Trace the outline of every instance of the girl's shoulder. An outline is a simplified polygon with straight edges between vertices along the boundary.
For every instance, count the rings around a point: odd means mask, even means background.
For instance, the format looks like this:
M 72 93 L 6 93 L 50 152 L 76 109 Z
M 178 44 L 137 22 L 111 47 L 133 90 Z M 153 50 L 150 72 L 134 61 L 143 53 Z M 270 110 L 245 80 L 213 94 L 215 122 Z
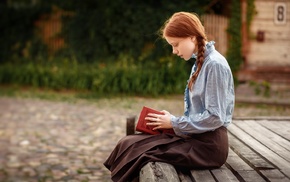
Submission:
M 206 69 L 210 69 L 214 68 L 230 70 L 229 64 L 228 63 L 225 57 L 222 55 L 217 51 L 214 51 L 210 54 L 209 54 L 203 65 L 204 68 Z

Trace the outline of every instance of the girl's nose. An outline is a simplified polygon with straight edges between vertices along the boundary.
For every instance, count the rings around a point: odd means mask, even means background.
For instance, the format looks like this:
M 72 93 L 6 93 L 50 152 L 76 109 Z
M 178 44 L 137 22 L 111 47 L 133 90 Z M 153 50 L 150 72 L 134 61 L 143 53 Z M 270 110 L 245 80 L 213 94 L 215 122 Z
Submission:
M 175 49 L 173 49 L 172 52 L 174 54 L 178 54 L 178 51 Z

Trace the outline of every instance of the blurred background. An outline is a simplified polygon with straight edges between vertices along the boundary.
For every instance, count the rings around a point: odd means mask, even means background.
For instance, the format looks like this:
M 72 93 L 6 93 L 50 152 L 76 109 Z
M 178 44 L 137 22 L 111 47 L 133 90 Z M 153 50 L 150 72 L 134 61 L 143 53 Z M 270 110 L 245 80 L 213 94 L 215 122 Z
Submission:
M 48 181 L 110 181 L 110 173 L 102 164 L 120 138 L 126 134 L 126 117 L 138 115 L 144 105 L 160 110 L 165 109 L 176 115 L 183 115 L 183 93 L 194 59 L 187 62 L 173 55 L 170 46 L 160 38 L 158 31 L 163 24 L 174 12 L 181 11 L 195 12 L 199 15 L 204 25 L 209 40 L 214 40 L 216 49 L 227 58 L 235 78 L 236 100 L 234 119 L 245 118 L 252 119 L 289 120 L 290 108 L 290 0 L 218 0 L 188 1 L 172 0 L 168 1 L 152 0 L 141 1 L 127 0 L 71 0 L 0 0 L 0 6 L 0 169 L 0 181 L 35 181 L 39 182 Z
M 250 87 L 257 92 L 269 95 L 271 91 L 285 92 L 290 81 L 290 59 L 289 53 L 290 47 L 289 0 L 280 1 L 246 0 L 234 0 L 176 1 L 134 1 L 130 0 L 109 2 L 102 0 L 69 1 L 19 0 L 2 0 L 0 4 L 1 13 L 0 52 L 0 81 L 1 85 L 25 86 L 44 89 L 61 90 L 88 91 L 97 95 L 109 94 L 144 95 L 182 94 L 189 72 L 194 61 L 184 62 L 171 54 L 171 48 L 160 38 L 158 31 L 166 19 L 170 17 L 175 11 L 188 11 L 197 13 L 201 18 L 207 32 L 208 39 L 216 42 L 215 46 L 227 59 L 234 73 L 237 89 L 240 84 L 248 83 L 246 88 Z

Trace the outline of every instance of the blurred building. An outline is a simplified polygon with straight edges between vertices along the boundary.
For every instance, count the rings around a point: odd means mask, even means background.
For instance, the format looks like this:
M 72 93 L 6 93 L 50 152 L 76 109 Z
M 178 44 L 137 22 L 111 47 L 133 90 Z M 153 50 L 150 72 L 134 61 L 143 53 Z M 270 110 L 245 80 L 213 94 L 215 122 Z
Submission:
M 242 14 L 242 53 L 244 61 L 238 74 L 238 79 L 241 83 L 250 81 L 259 82 L 265 82 L 286 85 L 290 83 L 290 0 L 255 0 L 255 12 L 250 27 L 247 28 L 246 16 L 247 14 L 248 5 L 246 0 L 241 0 Z M 218 7 L 226 7 L 218 16 L 216 11 L 211 14 L 202 15 L 202 18 L 209 40 L 216 40 L 216 49 L 224 55 L 226 55 L 228 44 L 228 36 L 227 34 L 229 11 L 228 9 L 230 2 L 225 0 L 219 0 L 211 5 Z M 215 9 L 215 7 L 210 7 L 211 9 Z M 224 8 L 218 8 L 221 10 Z
M 258 81 L 266 81 L 270 83 L 289 84 L 290 82 L 290 0 L 255 0 L 255 6 L 256 12 L 253 18 L 253 20 L 248 33 L 243 30 L 243 49 L 244 63 L 241 70 L 238 75 L 238 79 L 241 81 L 247 81 L 251 80 Z M 246 7 L 246 4 L 242 5 Z

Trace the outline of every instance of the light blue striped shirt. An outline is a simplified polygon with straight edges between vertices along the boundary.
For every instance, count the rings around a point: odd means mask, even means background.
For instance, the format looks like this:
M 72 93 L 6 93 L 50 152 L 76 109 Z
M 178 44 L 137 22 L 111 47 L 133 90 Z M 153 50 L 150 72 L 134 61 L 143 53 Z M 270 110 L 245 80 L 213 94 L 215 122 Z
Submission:
M 185 137 L 191 134 L 200 133 L 217 129 L 222 126 L 226 127 L 231 123 L 234 109 L 235 94 L 234 91 L 234 85 L 232 73 L 227 61 L 219 52 L 215 50 L 214 43 L 213 41 L 206 43 L 205 58 L 204 63 L 191 91 L 186 87 L 184 97 L 185 109 L 184 116 L 179 117 L 172 115 L 171 118 L 171 123 L 176 134 L 180 136 Z M 196 62 L 192 67 L 191 76 L 196 70 Z

